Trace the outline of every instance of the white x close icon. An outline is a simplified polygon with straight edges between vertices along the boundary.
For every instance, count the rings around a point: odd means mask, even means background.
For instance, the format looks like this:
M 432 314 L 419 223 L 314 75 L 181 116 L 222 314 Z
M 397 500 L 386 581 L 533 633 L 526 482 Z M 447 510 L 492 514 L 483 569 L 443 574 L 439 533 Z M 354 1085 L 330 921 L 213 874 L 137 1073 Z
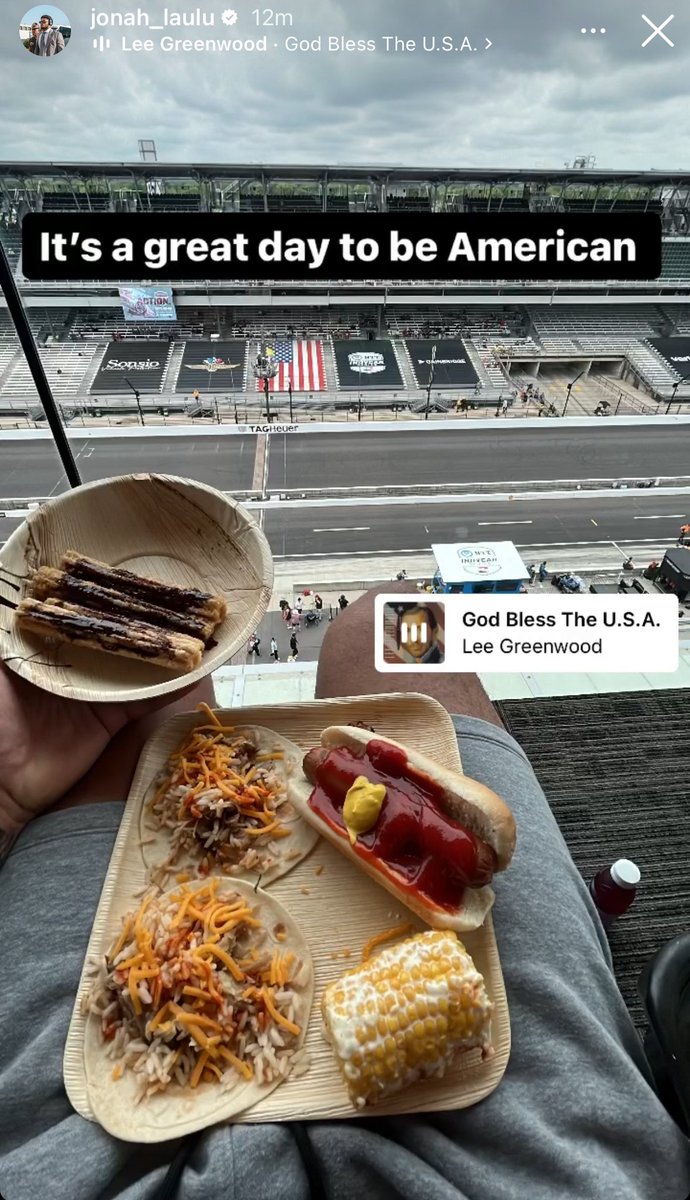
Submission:
M 658 26 L 648 17 L 642 13 L 642 19 L 651 27 L 653 31 L 642 44 L 642 48 L 646 47 L 656 36 L 660 36 L 670 47 L 674 47 L 674 43 L 663 31 L 666 26 L 674 19 L 674 13 L 669 16 Z

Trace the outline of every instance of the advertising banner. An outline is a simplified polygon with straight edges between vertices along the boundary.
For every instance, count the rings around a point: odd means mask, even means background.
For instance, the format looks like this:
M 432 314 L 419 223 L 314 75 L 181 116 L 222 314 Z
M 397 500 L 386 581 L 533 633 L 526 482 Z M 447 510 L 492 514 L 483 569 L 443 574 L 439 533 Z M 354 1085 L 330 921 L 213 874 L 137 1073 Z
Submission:
M 247 344 L 245 340 L 229 340 L 227 341 L 190 341 L 185 344 L 182 364 L 176 383 L 176 391 L 192 393 L 195 389 L 203 393 L 238 391 L 243 389 L 244 383 L 246 348 Z
M 690 375 L 690 337 L 671 337 L 669 338 L 649 338 L 648 342 L 666 361 L 671 369 L 675 371 L 682 377 Z
M 355 340 L 333 341 L 340 388 L 346 390 L 398 388 L 403 386 L 401 374 L 391 341 L 387 339 L 373 341 Z
M 419 388 L 428 388 L 433 348 L 435 344 L 436 350 L 432 387 L 437 388 L 462 387 L 474 387 L 479 380 L 462 340 L 433 339 L 431 340 L 407 340 L 406 344 Z
M 168 286 L 139 286 L 125 287 L 121 286 L 118 290 L 123 307 L 123 314 L 126 321 L 173 321 L 177 319 L 176 309 L 174 304 L 172 288 Z
M 132 391 L 128 384 L 140 392 L 159 392 L 171 345 L 166 341 L 136 341 L 112 342 L 105 351 L 101 364 L 90 389 L 91 394 L 125 392 Z

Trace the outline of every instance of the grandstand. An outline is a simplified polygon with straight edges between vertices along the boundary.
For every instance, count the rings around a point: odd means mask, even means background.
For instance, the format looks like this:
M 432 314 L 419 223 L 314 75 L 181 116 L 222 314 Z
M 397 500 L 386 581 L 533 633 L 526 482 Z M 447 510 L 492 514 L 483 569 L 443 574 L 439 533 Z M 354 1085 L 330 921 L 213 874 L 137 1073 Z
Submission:
M 252 164 L 198 164 L 186 166 L 160 163 L 42 164 L 35 163 L 0 163 L 0 191 L 20 218 L 29 210 L 64 211 L 333 212 L 575 212 L 658 212 L 668 236 L 690 235 L 690 176 L 685 172 L 622 172 L 573 167 L 560 170 L 463 169 Z
M 433 380 L 435 405 L 442 412 L 464 393 L 481 407 L 528 376 L 559 379 L 580 374 L 624 383 L 649 400 L 690 398 L 690 383 L 653 343 L 657 339 L 690 337 L 690 173 L 612 172 L 573 168 L 562 171 L 423 170 L 402 168 L 132 164 L 56 165 L 0 163 L 0 236 L 20 288 L 48 377 L 59 399 L 84 403 L 104 377 L 98 373 L 113 343 L 160 344 L 161 373 L 150 389 L 170 401 L 189 390 L 189 373 L 182 370 L 187 343 L 234 343 L 231 358 L 244 364 L 240 375 L 209 371 L 204 390 L 257 392 L 251 363 L 260 349 L 274 342 L 315 342 L 323 364 L 323 390 L 303 397 L 321 408 L 340 403 L 341 393 L 366 391 L 366 405 L 418 408 L 427 381 L 414 364 L 415 345 L 444 338 L 461 345 L 467 372 Z M 26 281 L 21 270 L 21 218 L 31 210 L 78 212 L 365 213 L 658 212 L 664 229 L 662 273 L 654 281 L 551 282 L 384 281 L 171 280 L 178 319 L 163 323 L 125 321 L 117 288 L 107 281 L 70 284 Z M 36 405 L 34 386 L 0 304 L 0 407 Z M 349 369 L 350 353 L 362 354 L 365 340 L 384 363 L 372 377 Z M 120 394 L 109 387 L 107 404 L 128 396 L 124 384 Z

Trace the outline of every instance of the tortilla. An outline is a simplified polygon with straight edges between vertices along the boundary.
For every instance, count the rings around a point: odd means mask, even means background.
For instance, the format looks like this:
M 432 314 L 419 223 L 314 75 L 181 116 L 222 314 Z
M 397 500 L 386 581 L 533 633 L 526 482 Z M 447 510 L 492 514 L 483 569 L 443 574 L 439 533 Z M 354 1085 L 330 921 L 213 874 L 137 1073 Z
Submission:
M 176 801 L 159 799 L 162 783 L 170 778 L 171 762 L 167 764 L 141 811 L 140 826 L 142 852 L 150 881 L 163 889 L 179 873 L 186 872 L 195 877 L 205 877 L 208 871 L 254 882 L 260 877 L 262 887 L 284 875 L 309 854 L 319 840 L 319 832 L 299 815 L 287 798 L 289 780 L 302 774 L 303 749 L 265 727 L 256 726 L 233 728 L 224 739 L 226 743 L 246 739 L 256 745 L 259 757 L 277 750 L 283 757 L 259 766 L 259 770 L 270 767 L 272 776 L 279 781 L 279 793 L 282 798 L 276 813 L 280 835 L 271 839 L 269 835 L 245 839 L 252 852 L 246 864 L 238 863 L 239 853 L 235 853 L 232 861 L 224 861 L 213 852 L 206 867 L 203 861 L 206 853 L 201 842 L 191 831 L 195 821 L 189 815 L 185 819 L 185 829 L 181 833 L 178 812 L 181 794 L 188 794 L 192 790 L 180 784 Z M 201 721 L 185 740 L 202 730 L 213 735 L 213 726 Z M 239 829 L 246 828 L 246 823 L 239 822 Z M 166 818 L 170 824 L 160 824 Z
M 271 896 L 236 880 L 217 876 L 219 896 L 237 892 L 246 899 L 253 915 L 261 921 L 263 928 L 262 946 L 271 956 L 276 948 L 296 956 L 289 973 L 294 986 L 294 1019 L 301 1029 L 290 1048 L 291 1056 L 284 1073 L 268 1082 L 246 1081 L 233 1069 L 229 1069 L 230 1079 L 214 1082 L 201 1082 L 194 1088 L 170 1082 L 164 1090 L 142 1098 L 142 1075 L 127 1066 L 119 1079 L 113 1079 L 113 1068 L 119 1062 L 114 1041 L 103 1041 L 101 1016 L 92 1012 L 86 1014 L 83 1052 L 88 1101 L 95 1118 L 109 1134 L 126 1141 L 152 1143 L 173 1139 L 231 1118 L 260 1102 L 294 1071 L 304 1072 L 306 1056 L 302 1048 L 306 1034 L 314 993 L 313 965 L 307 942 L 288 912 Z M 152 900 L 149 912 L 182 890 L 179 885 Z M 204 885 L 196 880 L 189 888 L 197 893 Z M 262 931 L 252 929 L 249 936 L 258 938 Z M 120 922 L 114 932 L 113 945 L 120 931 Z

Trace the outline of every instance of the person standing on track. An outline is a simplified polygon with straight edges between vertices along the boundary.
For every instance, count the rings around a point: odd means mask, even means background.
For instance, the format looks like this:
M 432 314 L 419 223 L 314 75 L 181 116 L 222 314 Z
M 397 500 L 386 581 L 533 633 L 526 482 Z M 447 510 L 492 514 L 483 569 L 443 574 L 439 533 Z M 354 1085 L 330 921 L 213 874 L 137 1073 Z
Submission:
M 270 642 L 270 656 L 274 661 L 279 662 L 279 655 L 278 646 L 276 638 L 272 635 Z

